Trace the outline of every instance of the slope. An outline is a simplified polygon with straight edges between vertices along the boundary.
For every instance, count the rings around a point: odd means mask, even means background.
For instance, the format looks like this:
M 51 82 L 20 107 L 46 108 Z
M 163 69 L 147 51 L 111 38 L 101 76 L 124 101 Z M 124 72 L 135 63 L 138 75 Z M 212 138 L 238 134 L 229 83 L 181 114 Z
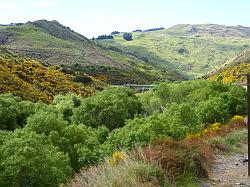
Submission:
M 56 21 L 39 20 L 34 22 L 29 22 L 22 24 L 7 26 L 0 26 L 0 45 L 5 47 L 11 52 L 15 54 L 22 54 L 20 55 L 31 57 L 49 65 L 60 65 L 64 71 L 81 71 L 95 76 L 113 84 L 130 83 L 152 83 L 153 81 L 164 80 L 181 80 L 185 77 L 174 70 L 173 72 L 170 63 L 168 71 L 161 71 L 155 68 L 146 62 L 137 58 L 137 57 L 103 47 L 101 48 L 94 43 L 83 36 L 62 25 Z
M 35 60 L 22 58 L 12 55 L 5 50 L 0 48 L 0 93 L 11 93 L 20 97 L 26 100 L 37 101 L 41 100 L 47 103 L 51 102 L 53 100 L 53 96 L 57 94 L 75 93 L 84 96 L 88 96 L 92 94 L 99 86 L 100 89 L 103 85 L 97 82 L 89 77 L 85 76 L 81 76 L 81 80 L 85 79 L 88 83 L 84 83 L 80 81 L 76 77 L 71 75 L 67 75 L 57 70 L 57 67 L 55 66 L 46 67 L 41 64 Z
M 133 32 L 133 41 L 125 41 L 122 37 L 122 35 L 115 35 L 115 39 L 110 41 L 101 41 L 105 44 L 116 48 L 131 50 L 139 56 L 142 57 L 147 57 L 150 63 L 157 67 L 164 67 L 164 64 L 171 62 L 176 69 L 187 74 L 190 77 L 199 77 L 208 72 L 216 68 L 243 50 L 250 48 L 250 28 L 239 26 L 229 26 L 210 24 L 192 25 L 177 25 L 161 31 L 145 32 Z
M 230 59 L 226 62 L 218 69 L 212 72 L 206 76 L 208 78 L 212 80 L 220 80 L 226 83 L 241 82 L 245 82 L 247 78 L 243 77 L 235 76 L 238 74 L 245 74 L 250 73 L 250 50 L 246 50 L 241 53 Z

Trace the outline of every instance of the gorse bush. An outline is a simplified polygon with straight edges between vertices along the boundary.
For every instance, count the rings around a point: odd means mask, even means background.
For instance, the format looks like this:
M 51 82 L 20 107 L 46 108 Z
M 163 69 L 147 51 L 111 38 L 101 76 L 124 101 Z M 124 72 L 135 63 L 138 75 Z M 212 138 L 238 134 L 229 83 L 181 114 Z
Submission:
M 89 96 L 94 92 L 94 84 L 91 84 L 93 87 L 89 85 L 74 82 L 74 76 L 62 73 L 55 66 L 47 67 L 38 62 L 33 60 L 29 60 L 11 55 L 10 53 L 4 52 L 0 48 L 0 93 L 12 93 L 26 100 L 34 101 L 38 101 L 40 100 L 44 102 L 49 103 L 53 100 L 53 96 L 54 96 L 60 93 L 67 93 L 71 92 L 76 93 L 83 96 Z

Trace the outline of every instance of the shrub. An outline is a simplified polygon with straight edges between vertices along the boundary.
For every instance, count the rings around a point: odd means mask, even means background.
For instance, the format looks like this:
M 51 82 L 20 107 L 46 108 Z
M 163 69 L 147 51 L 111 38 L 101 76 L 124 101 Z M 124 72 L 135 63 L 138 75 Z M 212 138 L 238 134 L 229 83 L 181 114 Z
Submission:
M 52 103 L 57 109 L 59 113 L 63 115 L 63 119 L 69 122 L 71 122 L 71 120 L 73 113 L 73 109 L 80 106 L 82 98 L 78 96 L 75 94 L 69 94 L 65 96 L 63 95 L 56 95 Z
M 16 130 L 15 132 L 5 139 L 0 147 L 0 186 L 57 186 L 62 183 L 67 181 L 70 176 L 72 171 L 69 162 L 69 158 L 50 143 L 49 143 L 44 135 L 39 135 L 33 132 L 22 130 Z
M 243 116 L 235 115 L 232 119 L 231 117 L 231 122 L 230 120 L 231 124 L 234 124 L 241 125 L 246 123 L 244 117 Z
M 168 182 L 171 184 L 175 183 L 178 187 L 194 181 L 196 177 L 203 177 L 208 178 L 208 169 L 210 165 L 212 156 L 213 156 L 210 147 L 203 142 L 197 139 L 193 140 L 187 140 L 177 141 L 169 139 L 162 141 L 157 141 L 145 147 L 144 151 L 145 157 L 159 164 L 163 169 L 168 179 Z
M 224 123 L 230 116 L 230 114 L 228 110 L 228 106 L 225 103 L 223 99 L 219 98 L 210 98 L 210 99 L 199 104 L 199 105 L 196 110 L 197 110 L 197 113 L 202 123 L 207 124 L 211 124 L 217 122 Z
M 41 110 L 37 112 L 33 115 L 28 118 L 26 127 L 31 130 L 36 132 L 36 133 L 40 134 L 45 133 L 43 134 L 48 135 L 53 131 L 62 132 L 63 130 L 67 125 L 67 121 L 64 120 L 61 114 L 57 114 L 59 113 L 54 109 L 51 107 L 47 107 L 47 109 L 45 110 Z
M 231 117 L 238 114 L 242 115 L 246 114 L 246 110 L 247 106 L 246 107 L 247 101 L 246 91 L 244 88 L 237 86 L 231 86 L 228 91 L 220 94 L 219 97 L 223 99 L 225 104 L 227 105 L 230 117 Z
M 142 94 L 138 95 L 138 98 L 139 100 L 142 104 L 143 110 L 145 111 L 146 115 L 151 115 L 155 113 L 160 113 L 161 111 L 165 106 L 162 102 L 162 100 L 158 97 L 156 96 L 154 92 L 150 91 L 149 91 L 147 92 L 146 92 Z
M 123 127 L 115 130 L 111 132 L 106 143 L 107 143 L 113 146 L 113 148 L 119 148 L 121 147 L 125 149 L 130 148 L 137 146 L 141 146 L 145 145 L 151 141 L 155 139 L 159 139 L 168 137 L 172 137 L 175 139 L 181 139 L 185 137 L 187 133 L 192 132 L 196 132 L 204 127 L 200 123 L 195 111 L 190 104 L 184 103 L 179 105 L 174 103 L 167 107 L 162 114 L 156 114 L 145 118 L 139 117 L 132 120 L 127 121 L 126 125 Z
M 0 95 L 0 129 L 5 130 L 13 130 L 18 127 L 17 120 L 17 116 L 18 116 L 20 111 L 19 110 L 18 103 L 16 99 L 10 94 Z
M 79 107 L 74 110 L 73 121 L 77 124 L 82 123 L 87 126 L 96 127 L 104 125 L 109 129 L 112 130 L 116 128 L 124 126 L 125 119 L 133 118 L 136 114 L 140 114 L 142 112 L 142 108 L 141 104 L 136 97 L 132 91 L 124 88 L 110 88 L 99 93 L 91 97 L 84 99 Z
M 58 146 L 60 150 L 69 155 L 72 168 L 77 172 L 81 167 L 92 164 L 96 163 L 101 160 L 102 156 L 102 150 L 101 145 L 99 141 L 101 138 L 102 142 L 104 137 L 104 129 L 97 129 L 97 130 L 90 128 L 92 127 L 87 127 L 81 124 L 77 125 L 72 124 L 72 125 L 67 126 L 59 135 L 59 133 L 55 131 L 51 133 L 50 132 L 49 138 L 51 142 L 53 142 L 54 145 Z
M 23 101 L 18 97 L 16 97 L 11 94 L 1 94 L 0 97 L 0 129 L 5 130 L 13 130 L 19 127 L 23 127 L 26 123 L 27 118 L 32 114 L 34 114 L 36 109 L 41 105 L 38 102 L 37 104 L 27 101 Z

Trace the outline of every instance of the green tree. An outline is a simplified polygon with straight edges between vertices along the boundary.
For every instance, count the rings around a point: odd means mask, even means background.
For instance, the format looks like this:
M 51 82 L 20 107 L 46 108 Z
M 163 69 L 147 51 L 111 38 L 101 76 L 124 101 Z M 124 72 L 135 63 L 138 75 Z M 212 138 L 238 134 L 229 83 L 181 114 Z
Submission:
M 211 124 L 217 122 L 224 123 L 230 117 L 230 113 L 228 109 L 229 108 L 228 106 L 222 98 L 212 97 L 210 99 L 200 103 L 196 110 L 199 117 L 199 118 L 203 124 Z
M 22 187 L 27 186 L 59 186 L 59 184 L 66 182 L 72 174 L 72 169 L 71 169 L 68 156 L 61 152 L 55 147 L 47 141 L 47 138 L 43 135 L 36 134 L 36 133 L 24 130 L 16 130 L 15 132 L 5 139 L 0 147 L 0 186 L 18 186 Z
M 135 95 L 131 90 L 124 88 L 111 88 L 98 93 L 91 97 L 84 99 L 79 107 L 74 110 L 73 121 L 77 124 L 81 123 L 88 126 L 95 127 L 105 125 L 108 129 L 112 130 L 123 126 L 126 119 L 132 119 L 136 114 L 140 114 L 142 111 L 142 106 Z
M 128 41 L 129 41 L 133 40 L 132 33 L 127 33 L 126 31 L 123 35 L 123 38 Z
M 103 142 L 106 138 L 108 131 L 107 129 L 92 129 L 91 127 L 87 127 L 81 124 L 77 125 L 73 124 L 68 126 L 64 129 L 62 133 L 57 133 L 59 132 L 54 131 L 50 133 L 49 138 L 53 143 L 53 144 L 57 146 L 65 153 L 69 155 L 72 168 L 77 172 L 81 167 L 88 165 L 93 164 L 97 162 L 101 159 L 102 153 L 101 145 L 99 141 L 102 140 Z
M 5 130 L 13 130 L 17 128 L 18 127 L 17 120 L 17 116 L 18 116 L 20 111 L 19 110 L 17 98 L 14 97 L 10 94 L 3 94 L 1 95 L 0 96 L 0 129 Z
M 44 133 L 45 135 L 49 135 L 52 131 L 62 132 L 65 127 L 66 127 L 68 123 L 63 118 L 62 114 L 58 113 L 58 111 L 51 106 L 52 107 L 48 107 L 44 110 L 40 110 L 38 111 L 33 115 L 28 118 L 26 127 L 31 130 L 34 131 L 39 134 Z

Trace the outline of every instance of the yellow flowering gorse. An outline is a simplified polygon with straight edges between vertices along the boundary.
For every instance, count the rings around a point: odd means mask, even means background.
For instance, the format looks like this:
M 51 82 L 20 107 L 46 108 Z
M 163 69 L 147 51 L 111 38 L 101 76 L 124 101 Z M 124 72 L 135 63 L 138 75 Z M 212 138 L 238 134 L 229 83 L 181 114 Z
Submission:
M 115 165 L 116 165 L 121 161 L 124 159 L 124 154 L 121 152 L 116 151 L 112 154 L 112 158 L 108 160 L 108 162 L 109 164 L 114 166 Z

